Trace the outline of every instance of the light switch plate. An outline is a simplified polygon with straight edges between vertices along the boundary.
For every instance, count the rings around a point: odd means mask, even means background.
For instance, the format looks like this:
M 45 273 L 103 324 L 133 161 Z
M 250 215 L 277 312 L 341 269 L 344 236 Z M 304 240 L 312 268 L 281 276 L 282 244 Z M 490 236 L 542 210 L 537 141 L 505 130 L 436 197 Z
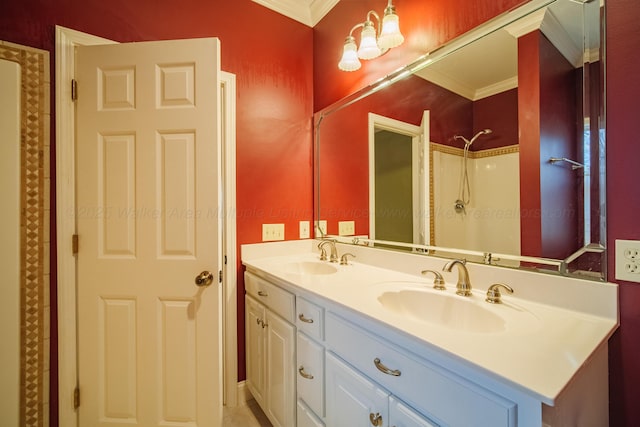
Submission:
M 340 221 L 338 222 L 339 230 L 339 235 L 342 236 L 353 236 L 355 233 L 355 221 Z
M 299 221 L 299 238 L 302 239 L 306 239 L 310 238 L 310 221 Z
M 262 224 L 262 241 L 280 241 L 284 240 L 284 224 Z
M 327 234 L 327 221 L 325 220 L 321 220 L 317 221 L 314 221 L 315 233 L 315 237 L 320 237 Z

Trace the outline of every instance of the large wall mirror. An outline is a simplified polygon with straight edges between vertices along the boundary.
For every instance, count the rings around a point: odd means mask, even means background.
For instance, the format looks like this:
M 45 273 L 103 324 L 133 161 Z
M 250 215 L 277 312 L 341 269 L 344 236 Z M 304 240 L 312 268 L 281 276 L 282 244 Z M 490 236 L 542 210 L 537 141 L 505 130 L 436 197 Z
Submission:
M 605 279 L 604 56 L 604 0 L 533 0 L 513 11 L 503 14 L 426 55 L 368 87 L 315 114 L 316 169 L 316 220 L 327 221 L 326 233 L 345 242 L 452 257 L 462 257 L 474 262 L 540 270 L 601 280 Z M 340 230 L 355 231 L 341 236 Z

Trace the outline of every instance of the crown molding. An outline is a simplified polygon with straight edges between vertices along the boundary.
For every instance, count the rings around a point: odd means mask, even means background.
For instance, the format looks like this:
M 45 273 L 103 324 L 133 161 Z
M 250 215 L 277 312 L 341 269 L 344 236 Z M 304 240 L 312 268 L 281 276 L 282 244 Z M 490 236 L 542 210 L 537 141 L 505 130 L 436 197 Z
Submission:
M 253 0 L 254 2 L 295 20 L 310 27 L 314 26 L 337 4 L 339 0 Z
M 315 26 L 333 7 L 337 4 L 339 0 L 311 0 L 310 9 L 311 18 L 312 26 Z

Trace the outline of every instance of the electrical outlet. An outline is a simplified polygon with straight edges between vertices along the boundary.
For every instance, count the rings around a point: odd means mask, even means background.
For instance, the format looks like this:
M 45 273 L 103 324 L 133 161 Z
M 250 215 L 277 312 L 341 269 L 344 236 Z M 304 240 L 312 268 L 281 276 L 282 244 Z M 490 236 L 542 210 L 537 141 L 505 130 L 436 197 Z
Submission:
M 299 238 L 302 239 L 306 239 L 310 238 L 310 222 L 308 221 L 299 221 Z
M 626 240 L 616 240 L 615 245 L 615 279 L 636 282 L 640 282 L 640 241 Z
M 317 237 L 321 237 L 327 234 L 327 221 L 325 220 L 320 220 L 318 221 L 314 221 L 315 232 L 315 236 Z
M 262 224 L 262 241 L 279 241 L 284 240 L 284 224 Z
M 339 230 L 339 235 L 342 236 L 353 236 L 355 233 L 355 222 L 353 221 L 340 221 L 338 222 Z

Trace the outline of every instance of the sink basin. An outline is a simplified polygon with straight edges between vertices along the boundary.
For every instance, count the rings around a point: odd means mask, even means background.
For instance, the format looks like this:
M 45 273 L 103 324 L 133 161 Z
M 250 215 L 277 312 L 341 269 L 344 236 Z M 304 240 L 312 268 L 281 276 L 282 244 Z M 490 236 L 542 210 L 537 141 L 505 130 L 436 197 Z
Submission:
M 338 271 L 337 267 L 328 263 L 324 262 L 316 261 L 297 261 L 284 264 L 282 268 L 286 273 L 302 275 L 324 275 L 333 274 Z
M 411 290 L 386 291 L 379 295 L 378 300 L 384 308 L 397 314 L 408 316 L 414 320 L 458 330 L 479 333 L 486 333 L 499 332 L 506 329 L 506 323 L 504 319 L 491 311 L 489 307 L 483 307 L 484 303 L 447 293 L 412 289 Z

